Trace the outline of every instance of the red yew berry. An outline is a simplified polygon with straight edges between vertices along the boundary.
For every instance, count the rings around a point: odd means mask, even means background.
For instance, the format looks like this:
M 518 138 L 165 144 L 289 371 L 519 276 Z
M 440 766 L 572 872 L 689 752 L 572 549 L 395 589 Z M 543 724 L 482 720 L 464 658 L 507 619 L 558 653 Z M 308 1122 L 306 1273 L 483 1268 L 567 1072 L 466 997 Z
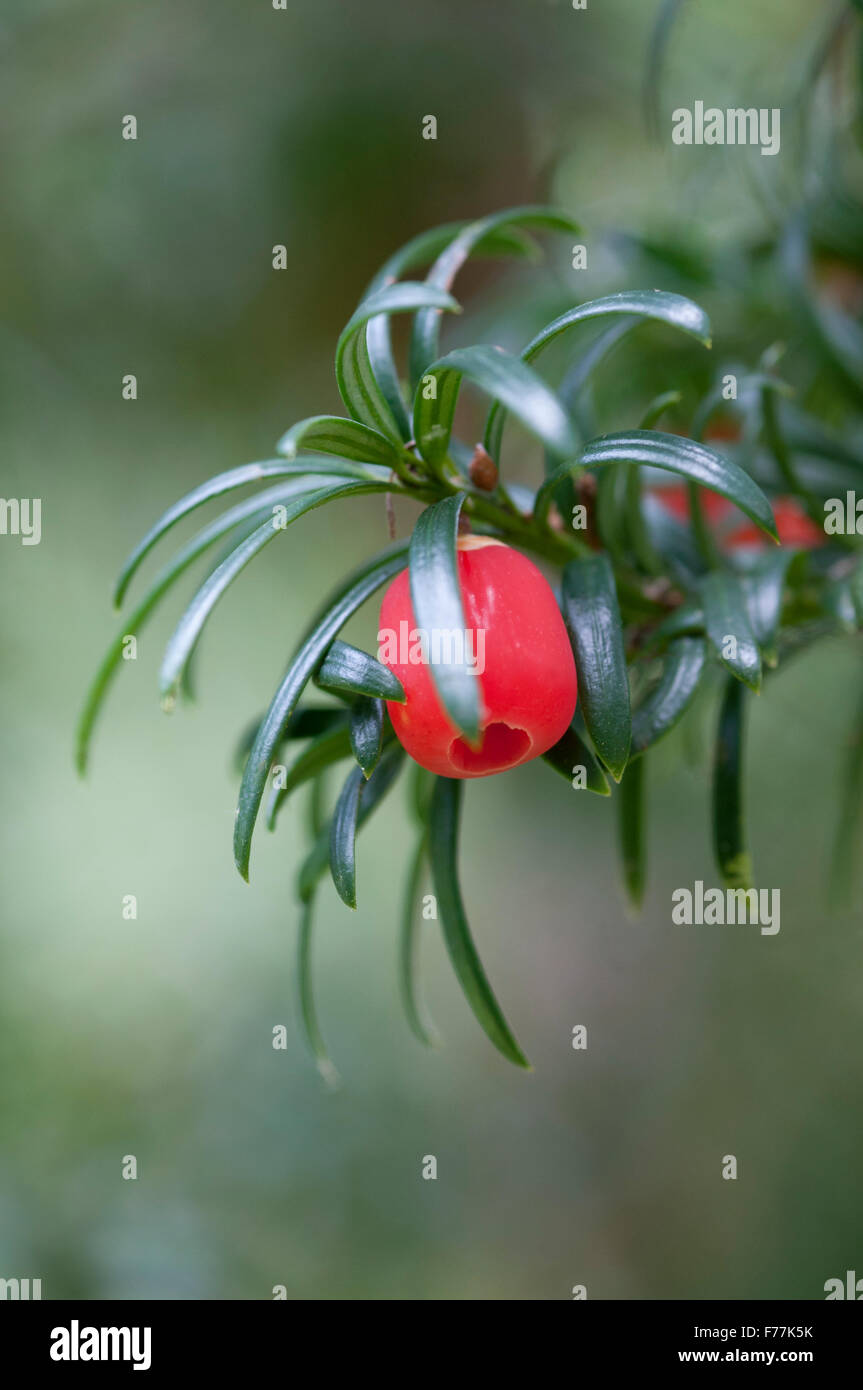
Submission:
M 420 633 L 417 629 L 406 569 L 397 576 L 384 595 L 380 611 L 379 657 L 401 681 L 406 694 L 406 703 L 388 702 L 388 711 L 399 742 L 416 762 L 431 772 L 458 779 L 496 774 L 541 755 L 561 738 L 571 723 L 577 700 L 577 678 L 570 641 L 554 594 L 538 568 L 522 554 L 494 539 L 469 535 L 458 538 L 458 566 L 466 626 L 466 634 Z M 476 671 L 480 697 L 480 743 L 473 748 L 448 718 L 433 682 L 428 660 L 446 659 L 459 644 L 454 637 L 463 642 L 468 662 Z
M 733 524 L 740 514 L 731 502 L 717 494 L 705 489 L 701 493 L 702 508 L 708 521 L 716 528 L 719 541 L 725 551 L 754 548 L 762 549 L 768 546 L 763 531 L 745 520 L 738 525 Z M 812 548 L 825 544 L 826 534 L 812 521 L 798 501 L 792 497 L 780 496 L 772 504 L 779 540 L 782 545 Z M 667 510 L 680 520 L 688 520 L 690 513 L 688 491 L 685 484 L 652 489 L 653 494 Z
M 812 548 L 825 544 L 827 539 L 823 528 L 817 526 L 795 499 L 780 497 L 774 501 L 773 508 L 778 536 L 782 545 Z M 751 524 L 745 524 L 732 532 L 726 537 L 725 544 L 729 549 L 738 549 L 746 547 L 763 547 L 765 543 L 764 534 Z
M 669 486 L 656 487 L 650 491 L 657 498 L 666 510 L 670 512 L 679 520 L 688 521 L 690 516 L 689 496 L 686 484 L 676 484 Z M 702 508 L 707 519 L 712 522 L 720 522 L 732 514 L 739 515 L 731 502 L 720 495 L 707 489 L 703 489 L 700 494 Z

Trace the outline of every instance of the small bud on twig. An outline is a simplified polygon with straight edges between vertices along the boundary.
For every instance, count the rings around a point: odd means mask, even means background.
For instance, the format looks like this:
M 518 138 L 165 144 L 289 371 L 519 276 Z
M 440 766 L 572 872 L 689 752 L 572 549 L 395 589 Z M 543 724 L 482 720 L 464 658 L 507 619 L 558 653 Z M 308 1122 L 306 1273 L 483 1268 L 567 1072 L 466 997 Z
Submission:
M 477 442 L 469 466 L 469 476 L 471 481 L 476 487 L 488 492 L 493 492 L 498 484 L 498 470 L 496 464 L 481 444 Z

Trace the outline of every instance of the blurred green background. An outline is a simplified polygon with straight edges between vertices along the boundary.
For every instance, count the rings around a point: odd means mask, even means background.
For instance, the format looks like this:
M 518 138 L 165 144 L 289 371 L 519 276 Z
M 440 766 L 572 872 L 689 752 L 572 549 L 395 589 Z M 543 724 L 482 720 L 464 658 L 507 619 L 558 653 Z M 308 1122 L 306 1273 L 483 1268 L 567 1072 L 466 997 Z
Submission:
M 649 885 L 644 915 L 630 919 L 619 891 L 611 808 L 534 766 L 468 788 L 462 858 L 464 891 L 486 968 L 536 1071 L 520 1075 L 493 1052 L 462 1001 L 433 923 L 425 936 L 426 991 L 447 1046 L 430 1055 L 413 1042 L 401 1017 L 395 987 L 396 919 L 410 837 L 400 795 L 388 802 L 361 842 L 358 913 L 322 892 L 315 944 L 319 1010 L 344 1089 L 325 1091 L 295 1032 L 293 878 L 301 856 L 299 812 L 255 843 L 251 887 L 240 882 L 231 861 L 233 740 L 269 697 L 312 604 L 386 537 L 382 504 L 367 498 L 314 514 L 267 551 L 226 596 L 207 631 L 198 670 L 199 702 L 165 718 L 156 699 L 156 666 L 181 597 L 146 632 L 112 692 L 85 784 L 72 773 L 72 731 L 88 679 L 116 625 L 109 588 L 125 552 L 173 498 L 214 472 L 269 453 L 293 419 L 339 408 L 331 368 L 334 340 L 374 270 L 396 246 L 429 224 L 551 198 L 585 221 L 587 243 L 613 226 L 647 234 L 659 222 L 719 239 L 759 225 L 744 164 L 704 161 L 647 137 L 641 91 L 653 4 L 611 0 L 576 13 L 564 0 L 406 6 L 393 0 L 273 8 L 264 0 L 100 3 L 6 0 L 0 30 L 4 218 L 0 226 L 2 495 L 43 498 L 42 544 L 2 537 L 2 934 L 0 938 L 0 1277 L 42 1278 L 45 1298 L 265 1298 L 281 1283 L 293 1299 L 564 1299 L 581 1283 L 591 1298 L 819 1298 L 826 1280 L 860 1267 L 860 912 L 828 916 L 823 903 L 844 737 L 860 682 L 860 656 L 838 641 L 779 676 L 756 705 L 751 725 L 750 810 L 759 882 L 782 888 L 782 932 L 671 926 L 671 889 L 715 876 L 709 846 L 708 764 L 692 755 L 716 711 L 702 708 L 652 763 Z M 662 108 L 732 97 L 750 80 L 767 105 L 811 38 L 812 6 L 803 0 L 730 0 L 688 12 L 669 53 Z M 539 268 L 472 267 L 458 287 L 477 307 L 461 334 L 493 325 L 496 294 L 522 295 L 529 330 L 554 306 L 627 282 L 606 248 L 576 285 L 561 247 Z M 138 402 L 121 401 L 121 377 L 138 375 Z M 721 1180 L 722 1155 L 737 1155 L 739 1181 Z M 119 137 L 124 114 L 138 116 L 138 142 Z M 272 271 L 273 244 L 288 246 L 289 270 Z M 419 138 L 425 114 L 438 115 L 438 141 Z M 121 1180 L 125 1154 L 138 1157 L 138 1181 Z M 421 1159 L 437 1156 L 438 1181 L 422 1181 Z M 122 920 L 125 894 L 138 896 L 138 920 Z M 588 1051 L 572 1051 L 571 1032 L 587 1025 Z M 284 1023 L 290 1047 L 273 1051 L 272 1027 Z M 369 639 L 374 612 L 350 629 Z

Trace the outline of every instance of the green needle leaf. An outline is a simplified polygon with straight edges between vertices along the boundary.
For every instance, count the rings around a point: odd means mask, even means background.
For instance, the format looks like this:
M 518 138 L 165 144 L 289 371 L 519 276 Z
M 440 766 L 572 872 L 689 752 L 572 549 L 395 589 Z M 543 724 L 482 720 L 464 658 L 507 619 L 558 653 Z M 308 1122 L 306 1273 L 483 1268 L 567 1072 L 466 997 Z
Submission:
M 635 560 L 643 571 L 652 575 L 662 574 L 664 566 L 662 558 L 658 555 L 651 541 L 644 514 L 641 475 L 637 464 L 624 465 L 626 471 L 625 475 L 624 498 L 626 533 Z M 600 473 L 600 478 L 609 475 Z
M 465 494 L 457 493 L 425 509 L 417 520 L 411 540 L 409 565 L 411 598 L 418 629 L 428 634 L 436 632 L 465 633 L 466 627 L 458 570 L 457 549 L 458 521 Z M 480 698 L 477 678 L 464 662 L 434 662 L 429 659 L 429 670 L 444 708 L 456 727 L 471 742 L 478 742 L 480 728 Z
M 121 605 L 130 582 L 143 560 L 166 533 L 181 520 L 209 500 L 255 482 L 280 477 L 297 477 L 295 485 L 286 484 L 281 491 L 282 497 L 319 488 L 325 476 L 384 481 L 367 467 L 360 467 L 343 460 L 333 460 L 309 456 L 288 462 L 281 460 L 247 464 L 215 476 L 189 493 L 172 505 L 138 543 L 125 562 L 115 588 L 114 601 L 116 608 Z M 258 500 L 258 505 L 263 506 L 263 495 Z
M 660 91 L 663 67 L 672 29 L 686 0 L 661 0 L 649 39 L 648 60 L 644 88 L 644 105 L 648 129 L 655 140 L 659 138 L 660 106 Z
M 348 721 L 344 711 L 334 711 L 338 721 L 319 735 L 296 759 L 285 775 L 284 785 L 273 785 L 267 807 L 266 820 L 268 829 L 273 830 L 279 813 L 286 800 L 296 788 L 317 777 L 325 768 L 351 756 L 352 746 Z M 288 727 L 287 734 L 291 736 L 297 715 Z
M 440 1036 L 424 1004 L 419 983 L 420 929 L 421 918 L 418 911 L 420 892 L 428 855 L 428 835 L 424 829 L 411 861 L 406 882 L 402 910 L 399 957 L 399 983 L 401 1000 L 409 1026 L 414 1035 L 423 1045 L 433 1048 L 440 1046 Z
M 134 612 L 126 618 L 122 627 L 109 647 L 98 669 L 87 694 L 76 732 L 76 765 L 81 776 L 86 772 L 93 729 L 111 684 L 123 661 L 126 638 L 131 635 L 137 636 L 164 596 L 185 571 L 212 545 L 235 528 L 252 519 L 262 522 L 266 516 L 272 516 L 272 506 L 285 502 L 297 492 L 297 485 L 286 484 L 281 487 L 270 490 L 231 508 L 192 538 L 158 574 L 152 586 Z
M 377 763 L 381 753 L 384 724 L 384 707 L 380 699 L 363 696 L 357 700 L 350 713 L 350 740 L 352 752 L 366 779 L 370 777 Z
M 346 726 L 347 719 L 346 710 L 329 706 L 307 706 L 297 710 L 285 731 L 285 739 L 295 740 L 315 738 L 329 731 L 337 725 Z M 232 763 L 238 775 L 240 775 L 264 716 L 260 714 L 246 726 L 235 747 Z
M 580 226 L 567 215 L 547 207 L 528 206 L 510 209 L 477 220 L 460 231 L 439 255 L 426 278 L 426 283 L 447 291 L 451 290 L 458 272 L 489 233 L 509 225 L 533 226 L 580 235 Z M 438 357 L 441 313 L 434 309 L 423 309 L 417 313 L 413 328 L 409 356 L 411 384 L 415 387 L 428 365 Z
M 822 608 L 836 623 L 840 631 L 847 633 L 855 633 L 861 624 L 858 618 L 857 605 L 852 594 L 850 581 L 846 578 L 830 583 L 825 587 L 822 598 Z
M 438 776 L 431 802 L 429 826 L 430 856 L 434 883 L 445 943 L 457 978 L 477 1020 L 497 1049 L 516 1066 L 530 1070 L 530 1065 L 511 1032 L 485 974 L 474 944 L 464 910 L 457 877 L 457 846 L 462 782 Z
M 682 392 L 675 390 L 669 390 L 658 395 L 650 402 L 639 423 L 639 428 L 644 429 L 653 428 L 662 415 L 673 406 L 679 404 L 682 399 Z
M 500 348 L 480 345 L 456 350 L 437 360 L 427 368 L 417 389 L 414 406 L 414 434 L 422 456 L 429 464 L 440 466 L 447 456 L 461 380 L 464 376 L 513 413 L 545 446 L 555 458 L 570 459 L 578 450 L 578 440 L 568 415 L 554 391 L 523 361 Z
M 318 1071 L 328 1086 L 335 1088 L 340 1085 L 340 1078 L 330 1058 L 319 1025 L 313 990 L 311 968 L 311 946 L 314 900 L 310 897 L 302 906 L 298 943 L 297 975 L 301 1028 L 304 1040 L 316 1063 Z
M 404 703 L 406 696 L 400 681 L 390 670 L 375 658 L 350 644 L 337 640 L 329 650 L 315 677 L 316 684 L 325 689 L 340 692 L 373 696 Z
M 742 767 L 744 735 L 745 688 L 737 679 L 729 678 L 726 683 L 721 706 L 714 763 L 713 810 L 714 846 L 717 864 L 726 887 L 748 889 L 752 886 L 752 863 L 745 839 L 743 808 Z
M 706 664 L 706 644 L 701 637 L 682 636 L 671 642 L 667 652 L 661 678 L 655 689 L 649 693 L 633 714 L 631 757 L 642 754 L 667 734 L 681 718 L 696 694 Z
M 524 363 L 531 363 L 557 338 L 579 324 L 610 315 L 632 315 L 631 321 L 621 333 L 646 320 L 663 322 L 693 337 L 707 347 L 711 346 L 711 331 L 709 317 L 695 302 L 681 295 L 657 290 L 648 290 L 614 294 L 581 304 L 563 314 L 544 327 L 527 345 L 520 355 Z M 501 408 L 506 402 L 492 406 L 486 423 L 485 446 L 493 458 L 499 459 L 505 416 Z M 606 343 L 609 348 L 618 339 L 611 335 Z
M 585 778 L 584 789 L 608 797 L 611 793 L 606 775 L 584 738 L 577 722 L 575 720 L 562 738 L 542 756 L 544 760 L 567 780 L 571 786 L 575 786 L 574 779 L 582 769 Z
M 295 458 L 301 446 L 344 458 L 391 469 L 402 460 L 401 451 L 384 435 L 357 420 L 325 415 L 320 415 L 302 420 L 290 428 L 281 438 L 276 446 L 277 452 L 289 459 Z
M 392 742 L 384 749 L 377 767 L 368 781 L 361 780 L 360 798 L 357 830 L 361 829 L 390 790 L 404 762 L 404 753 L 399 744 Z M 302 901 L 306 901 L 313 894 L 320 879 L 325 874 L 330 862 L 330 827 L 326 826 L 322 830 L 301 868 L 298 881 L 298 892 Z
M 653 651 L 662 647 L 680 636 L 701 636 L 704 632 L 704 613 L 693 601 L 685 601 L 675 609 L 656 627 L 645 645 L 645 649 Z
M 743 469 L 708 446 L 686 438 L 653 430 L 637 430 L 598 437 L 588 444 L 578 460 L 579 466 L 591 468 L 614 463 L 638 463 L 672 472 L 705 486 L 730 500 L 774 540 L 778 541 L 772 510 L 767 499 L 759 487 Z M 566 476 L 566 467 L 557 470 L 560 477 Z
M 740 577 L 740 583 L 755 639 L 761 648 L 768 665 L 775 666 L 777 661 L 777 637 L 782 611 L 784 593 L 789 567 L 796 554 L 791 548 L 784 547 L 758 560 L 755 566 Z
M 804 217 L 797 215 L 789 223 L 780 248 L 781 259 L 790 290 L 796 302 L 795 307 L 809 332 L 818 341 L 831 364 L 858 392 L 863 384 L 863 332 L 858 321 L 826 300 L 817 290 L 808 226 Z
M 525 361 L 533 361 L 559 336 L 578 324 L 613 314 L 635 315 L 639 318 L 662 322 L 679 330 L 694 338 L 706 347 L 711 347 L 711 329 L 709 317 L 699 305 L 685 296 L 660 290 L 646 290 L 617 293 L 584 303 L 567 311 L 545 326 L 528 344 L 521 355 Z
M 435 775 L 417 764 L 413 764 L 411 771 L 411 784 L 409 798 L 409 807 L 413 817 L 419 826 L 426 827 L 430 802 L 434 787 Z
M 356 610 L 380 587 L 406 566 L 407 542 L 402 542 L 377 556 L 348 579 L 335 592 L 315 619 L 280 685 L 260 726 L 245 768 L 239 794 L 234 834 L 235 863 L 243 878 L 248 878 L 252 834 L 273 756 L 302 692 L 334 638 Z
M 333 882 L 343 902 L 351 908 L 356 909 L 356 877 L 355 844 L 361 792 L 365 782 L 365 774 L 361 766 L 353 769 L 346 781 L 338 799 L 330 826 L 329 857 Z
M 278 516 L 271 516 L 236 548 L 232 553 L 207 579 L 195 595 L 168 643 L 160 670 L 160 692 L 163 703 L 170 709 L 176 696 L 185 666 L 209 616 L 221 596 L 248 563 L 271 541 L 291 523 L 308 512 L 337 498 L 387 491 L 388 483 L 350 482 L 301 495 L 280 506 Z
M 369 321 L 365 332 L 370 368 L 391 411 L 403 440 L 411 438 L 411 426 L 391 347 L 390 318 L 386 315 L 379 315 Z M 419 234 L 390 257 L 368 286 L 365 299 L 395 282 L 403 274 L 429 264 L 470 224 L 466 222 L 454 222 Z M 475 249 L 476 255 L 497 256 L 533 256 L 534 244 L 528 236 L 511 228 L 501 227 L 487 234 Z
M 622 623 L 611 561 L 605 553 L 598 553 L 570 562 L 563 573 L 563 607 L 574 650 L 578 681 L 579 704 L 590 736 L 597 753 L 616 781 L 620 782 L 629 755 L 631 732 L 630 692 L 623 640 Z
M 459 304 L 447 293 L 419 283 L 403 282 L 391 285 L 371 295 L 362 302 L 343 331 L 336 349 L 336 377 L 341 398 L 352 416 L 400 444 L 402 438 L 398 423 L 374 373 L 368 352 L 366 330 L 369 321 L 382 315 L 407 312 L 423 307 L 433 307 L 460 313 Z
M 744 682 L 757 692 L 760 688 L 762 671 L 760 654 L 751 622 L 741 582 L 736 575 L 725 571 L 713 571 L 702 579 L 701 590 L 707 635 L 721 661 L 736 678 Z

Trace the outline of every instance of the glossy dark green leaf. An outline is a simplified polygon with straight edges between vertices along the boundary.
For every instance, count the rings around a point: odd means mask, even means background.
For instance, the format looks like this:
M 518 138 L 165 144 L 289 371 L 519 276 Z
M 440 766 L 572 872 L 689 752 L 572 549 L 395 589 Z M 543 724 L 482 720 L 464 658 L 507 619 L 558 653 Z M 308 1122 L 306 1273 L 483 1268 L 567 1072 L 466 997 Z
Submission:
M 404 762 L 404 753 L 400 745 L 392 741 L 384 750 L 377 767 L 368 781 L 362 781 L 357 826 L 357 832 L 364 825 L 390 790 Z M 298 892 L 302 901 L 307 901 L 314 892 L 320 879 L 326 872 L 330 863 L 330 828 L 327 824 L 321 831 L 312 849 L 301 867 L 298 879 Z
M 412 428 L 400 384 L 391 344 L 390 319 L 388 315 L 379 315 L 369 321 L 366 330 L 366 343 L 371 370 L 389 407 L 403 440 L 410 440 Z M 394 253 L 376 275 L 366 290 L 366 299 L 397 281 L 401 275 L 433 262 L 450 243 L 470 224 L 464 221 L 447 224 L 420 234 Z M 529 236 L 512 228 L 500 227 L 486 234 L 475 250 L 475 255 L 498 256 L 533 256 L 534 244 Z
M 384 724 L 384 709 L 382 700 L 362 695 L 351 709 L 349 723 L 351 748 L 354 756 L 366 778 L 370 777 L 377 763 L 381 753 Z
M 856 632 L 859 625 L 856 605 L 852 596 L 850 583 L 846 577 L 825 586 L 822 598 L 822 608 L 836 623 L 841 631 L 848 633 Z
M 653 428 L 663 414 L 673 406 L 678 405 L 682 399 L 682 392 L 675 390 L 669 390 L 658 395 L 649 403 L 639 423 L 639 429 L 646 429 Z
M 524 362 L 499 348 L 480 345 L 456 350 L 439 359 L 427 368 L 417 389 L 414 406 L 414 434 L 423 458 L 432 465 L 440 465 L 446 459 L 461 380 L 465 377 L 513 413 L 529 431 L 535 435 L 556 459 L 569 459 L 577 452 L 578 440 L 564 407 L 550 387 Z
M 681 295 L 658 290 L 648 290 L 614 294 L 581 304 L 561 315 L 543 328 L 527 345 L 521 354 L 521 359 L 528 364 L 536 360 L 552 342 L 572 328 L 585 322 L 619 314 L 632 316 L 632 326 L 641 321 L 650 320 L 662 322 L 683 332 L 709 347 L 711 340 L 710 319 L 697 304 Z M 485 446 L 493 458 L 499 459 L 504 418 L 502 408 L 509 408 L 507 402 L 502 401 L 491 408 L 485 429 Z M 608 345 L 612 345 L 615 339 L 611 338 Z
M 696 483 L 690 480 L 686 486 L 689 516 L 689 522 L 694 540 L 705 568 L 713 569 L 722 564 L 722 553 L 712 529 L 707 519 L 699 487 Z
M 642 493 L 642 506 L 646 528 L 651 544 L 662 557 L 672 578 L 688 589 L 704 568 L 703 560 L 694 542 L 690 525 L 677 519 L 649 490 Z M 598 477 L 605 471 L 616 471 L 600 469 Z
M 542 755 L 543 759 L 567 780 L 574 789 L 582 789 L 580 779 L 584 778 L 583 789 L 608 797 L 611 793 L 608 781 L 603 769 L 577 727 L 573 725 L 554 746 Z
M 761 427 L 762 392 L 766 391 L 774 395 L 785 396 L 791 393 L 791 388 L 772 373 L 757 370 L 749 372 L 735 364 L 726 364 L 713 385 L 702 398 L 693 416 L 691 434 L 699 442 L 703 441 L 708 425 L 716 413 L 732 411 L 742 419 L 745 432 L 754 438 Z M 727 378 L 729 373 L 737 379 L 737 397 L 729 400 L 727 396 Z
M 276 447 L 278 453 L 289 459 L 295 458 L 301 446 L 307 449 L 317 450 L 337 457 L 390 468 L 400 461 L 401 452 L 391 440 L 357 420 L 325 415 L 320 415 L 299 421 L 282 436 Z
M 439 1034 L 425 1006 L 419 982 L 419 968 L 421 925 L 422 919 L 419 912 L 419 898 L 428 857 L 428 834 L 423 830 L 411 860 L 405 885 L 402 908 L 399 953 L 399 987 L 402 1004 L 409 1026 L 414 1035 L 423 1045 L 434 1048 L 440 1045 Z
M 781 428 L 789 447 L 795 452 L 814 456 L 820 460 L 829 460 L 840 464 L 858 473 L 863 465 L 863 450 L 854 438 L 847 440 L 828 427 L 820 420 L 789 402 L 780 402 L 779 413 Z
M 285 483 L 280 490 L 280 499 L 321 488 L 325 477 L 376 480 L 377 476 L 368 469 L 346 461 L 317 458 L 311 455 L 289 461 L 277 460 L 248 464 L 217 475 L 187 494 L 172 505 L 138 543 L 125 562 L 115 587 L 114 602 L 116 607 L 120 606 L 133 576 L 144 559 L 162 537 L 179 521 L 210 500 L 255 482 L 280 477 L 294 477 L 294 484 Z M 257 498 L 257 506 L 264 506 L 271 491 Z
M 323 688 L 333 691 L 374 696 L 403 703 L 407 697 L 399 680 L 386 666 L 367 653 L 347 643 L 337 640 L 327 653 L 315 677 L 316 684 Z
M 686 0 L 660 0 L 650 36 L 644 87 L 644 104 L 648 129 L 655 140 L 660 136 L 660 103 L 662 74 L 671 33 Z
M 663 561 L 656 549 L 646 521 L 643 503 L 641 471 L 636 463 L 629 463 L 624 465 L 627 472 L 627 483 L 625 487 L 625 509 L 627 513 L 627 535 L 635 561 L 646 574 L 663 574 Z M 642 430 L 651 430 L 671 406 L 677 406 L 682 398 L 680 391 L 665 391 L 651 401 L 642 417 L 639 426 Z
M 374 374 L 367 347 L 366 330 L 369 321 L 383 314 L 410 312 L 422 307 L 433 307 L 460 313 L 458 303 L 447 293 L 419 283 L 401 282 L 384 288 L 362 301 L 341 335 L 336 350 L 336 375 L 339 391 L 345 406 L 353 417 L 399 443 L 402 437 L 398 424 Z
M 627 529 L 626 524 L 626 492 L 627 472 L 631 465 L 626 465 L 624 469 L 608 469 L 600 471 L 596 479 L 596 491 L 595 512 L 597 532 L 603 546 L 609 553 L 615 564 L 622 565 L 626 562 Z M 553 472 L 537 492 L 535 515 L 538 519 L 545 508 L 545 504 L 561 481 Z
M 290 740 L 302 740 L 316 737 L 348 722 L 344 707 L 332 706 L 303 706 L 295 711 L 285 730 L 285 737 Z M 255 734 L 261 722 L 260 717 L 249 740 L 247 752 L 251 750 Z
M 639 757 L 629 763 L 619 785 L 616 796 L 618 838 L 625 889 L 630 902 L 636 908 L 640 907 L 643 899 L 646 877 L 646 854 L 644 805 L 646 757 Z
M 457 556 L 458 521 L 464 498 L 464 493 L 457 493 L 425 509 L 417 520 L 410 544 L 410 584 L 411 598 L 418 629 L 430 635 L 436 633 L 466 633 L 466 624 L 461 595 Z M 443 705 L 453 722 L 469 741 L 476 742 L 479 734 L 480 706 L 478 681 L 465 661 L 432 661 L 430 652 L 429 671 Z
M 759 559 L 758 563 L 739 578 L 747 610 L 755 639 L 762 651 L 768 665 L 776 665 L 776 642 L 782 611 L 783 599 L 789 567 L 795 555 L 790 548 L 783 548 Z
M 589 437 L 592 430 L 582 428 L 580 399 L 591 383 L 591 377 L 608 358 L 613 350 L 630 331 L 643 321 L 635 316 L 629 315 L 613 320 L 570 365 L 562 378 L 557 394 L 576 420 L 585 437 Z M 491 434 L 499 451 L 500 437 L 505 416 L 503 412 L 493 407 L 496 417 Z
M 329 1086 L 335 1088 L 340 1084 L 340 1078 L 330 1058 L 319 1024 L 312 982 L 311 955 L 313 915 L 313 900 L 311 896 L 302 904 L 298 938 L 297 981 L 302 1035 L 322 1077 Z
M 358 766 L 351 771 L 339 796 L 330 825 L 330 869 L 337 892 L 347 906 L 356 909 L 356 871 L 355 844 L 361 792 L 366 780 L 362 767 Z
M 324 771 L 310 782 L 306 815 L 308 829 L 314 843 L 322 832 L 326 821 L 326 799 L 327 773 Z
M 232 553 L 206 580 L 198 590 L 173 633 L 166 648 L 160 671 L 160 693 L 164 704 L 169 707 L 175 699 L 185 665 L 211 612 L 224 592 L 252 559 L 290 524 L 310 511 L 338 498 L 387 491 L 387 483 L 351 481 L 327 487 L 292 498 L 278 507 L 278 514 L 267 519 L 248 537 L 238 545 Z
M 274 830 L 280 810 L 293 791 L 298 787 L 317 777 L 326 768 L 352 755 L 352 745 L 348 719 L 344 712 L 338 712 L 339 720 L 313 738 L 312 742 L 296 758 L 289 769 L 277 778 L 274 775 L 266 812 L 267 829 Z M 286 732 L 290 735 L 294 719 Z
M 457 875 L 457 854 L 459 821 L 463 783 L 459 780 L 438 777 L 430 806 L 429 833 L 430 857 L 435 891 L 444 939 L 457 978 L 477 1020 L 497 1049 L 513 1064 L 530 1070 L 530 1065 L 507 1024 L 481 964 L 464 911 Z
M 706 644 L 701 637 L 682 636 L 671 642 L 667 651 L 660 681 L 634 711 L 632 721 L 632 757 L 642 754 L 668 733 L 680 719 L 694 698 L 705 667 L 706 657 Z
M 425 827 L 427 823 L 430 803 L 434 788 L 435 775 L 418 764 L 413 764 L 411 771 L 411 784 L 409 800 L 410 811 L 418 825 Z
M 629 754 L 631 731 L 630 693 L 623 640 L 622 623 L 612 567 L 607 555 L 596 553 L 568 564 L 563 575 L 563 607 L 574 650 L 578 681 L 579 706 L 597 754 L 617 781 L 621 779 Z
M 707 634 L 719 658 L 738 680 L 742 681 L 756 691 L 760 689 L 762 671 L 760 653 L 751 622 L 745 595 L 739 577 L 727 571 L 714 571 L 703 578 L 700 586 Z
M 746 688 L 736 679 L 730 677 L 726 682 L 721 705 L 714 762 L 713 799 L 713 833 L 716 862 L 724 884 L 728 887 L 747 889 L 752 886 L 752 863 L 746 840 L 744 824 L 742 779 L 743 775 L 744 721 L 746 702 Z
M 856 319 L 831 303 L 817 291 L 808 227 L 803 216 L 795 216 L 789 224 L 782 241 L 781 258 L 789 285 L 810 331 L 832 364 L 858 392 L 863 386 L 863 331 Z
M 649 650 L 655 650 L 682 636 L 693 636 L 703 634 L 705 627 L 703 610 L 691 600 L 681 604 L 656 626 L 646 645 Z
M 579 234 L 581 229 L 569 216 L 550 208 L 533 206 L 507 209 L 507 210 L 484 217 L 464 227 L 438 255 L 426 278 L 426 283 L 447 291 L 451 290 L 456 275 L 489 233 L 507 225 L 530 226 Z M 439 355 L 440 323 L 440 310 L 424 309 L 417 313 L 412 332 L 409 355 L 410 379 L 414 387 L 428 367 Z
M 344 708 L 332 706 L 306 706 L 297 710 L 285 731 L 284 738 L 288 740 L 299 740 L 315 738 L 337 726 L 347 724 L 347 713 Z M 263 718 L 262 713 L 248 723 L 235 746 L 232 763 L 238 775 L 241 773 Z
M 107 651 L 90 685 L 76 731 L 76 766 L 81 775 L 86 771 L 93 729 L 113 679 L 123 662 L 126 639 L 130 636 L 138 637 L 144 625 L 158 606 L 159 602 L 186 570 L 216 542 L 231 531 L 256 518 L 259 522 L 272 513 L 272 507 L 294 495 L 295 489 L 289 484 L 267 491 L 228 510 L 193 537 L 158 574 L 151 587 L 139 605 L 126 619 Z
M 338 588 L 315 618 L 278 689 L 261 724 L 246 765 L 239 794 L 234 834 L 235 861 L 242 876 L 248 878 L 252 834 L 273 756 L 305 686 L 335 637 L 354 612 L 378 589 L 406 565 L 407 542 L 397 544 L 362 567 Z
M 672 472 L 698 483 L 718 493 L 734 503 L 773 539 L 778 539 L 770 504 L 758 485 L 739 466 L 707 446 L 690 439 L 653 430 L 639 430 L 602 436 L 588 443 L 579 460 L 580 466 L 593 468 L 615 463 L 637 463 Z M 563 477 L 566 469 L 558 470 Z
M 262 521 L 260 513 L 256 513 L 253 518 L 237 528 L 232 532 L 227 546 L 221 546 L 216 557 L 210 560 L 207 578 L 232 554 L 236 547 L 255 531 Z M 193 704 L 197 698 L 198 683 L 197 678 L 197 667 L 199 663 L 200 645 L 197 645 L 190 655 L 184 667 L 179 687 L 179 697 L 185 704 Z
M 760 400 L 764 441 L 777 466 L 786 490 L 795 496 L 815 525 L 821 528 L 824 522 L 823 506 L 819 500 L 803 483 L 792 452 L 781 425 L 777 399 L 777 383 L 768 377 L 760 390 Z
M 528 344 L 521 354 L 525 361 L 533 361 L 559 336 L 579 324 L 594 319 L 619 314 L 633 315 L 640 319 L 662 322 L 694 338 L 707 348 L 711 346 L 711 329 L 709 317 L 697 303 L 679 294 L 654 289 L 617 293 L 581 304 L 567 311 L 545 326 Z
M 434 262 L 452 241 L 473 223 L 463 219 L 423 231 L 402 246 L 383 264 L 366 289 L 364 300 L 395 282 L 404 274 L 417 270 Z M 534 256 L 531 240 L 512 226 L 500 225 L 484 235 L 474 254 L 491 257 Z

